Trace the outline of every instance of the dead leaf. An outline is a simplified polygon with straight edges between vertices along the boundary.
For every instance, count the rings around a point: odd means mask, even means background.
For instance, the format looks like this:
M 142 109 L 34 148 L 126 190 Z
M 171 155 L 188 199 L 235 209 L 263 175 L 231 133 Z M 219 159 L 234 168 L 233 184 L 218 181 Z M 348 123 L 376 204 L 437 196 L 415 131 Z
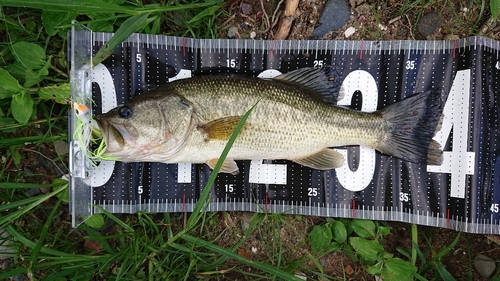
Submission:
M 354 272 L 353 268 L 349 265 L 347 265 L 344 269 L 344 270 L 348 275 L 352 275 Z
M 87 239 L 84 242 L 84 247 L 90 250 L 94 251 L 98 251 L 102 249 L 102 246 L 99 241 L 95 240 L 91 240 Z
M 237 253 L 239 255 L 246 258 L 251 260 L 252 258 L 251 254 L 249 252 L 242 248 L 238 248 Z

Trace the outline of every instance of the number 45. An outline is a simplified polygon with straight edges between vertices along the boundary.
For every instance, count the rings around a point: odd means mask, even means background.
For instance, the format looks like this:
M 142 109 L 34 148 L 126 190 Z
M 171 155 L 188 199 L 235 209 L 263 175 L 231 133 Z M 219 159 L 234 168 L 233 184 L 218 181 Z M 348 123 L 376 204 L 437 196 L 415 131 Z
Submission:
M 490 210 L 492 213 L 498 213 L 500 211 L 499 206 L 499 204 L 492 204 Z

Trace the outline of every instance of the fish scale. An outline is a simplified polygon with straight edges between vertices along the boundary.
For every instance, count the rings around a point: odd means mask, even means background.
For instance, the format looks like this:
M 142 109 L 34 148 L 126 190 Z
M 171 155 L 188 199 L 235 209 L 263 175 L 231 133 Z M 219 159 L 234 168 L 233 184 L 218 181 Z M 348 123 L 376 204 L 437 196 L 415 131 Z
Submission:
M 218 174 L 207 211 L 237 210 L 385 220 L 394 220 L 477 233 L 500 233 L 500 157 L 497 152 L 500 139 L 498 124 L 498 97 L 499 43 L 482 37 L 471 37 L 453 41 L 295 41 L 205 40 L 141 34 L 134 34 L 117 48 L 109 59 L 94 70 L 85 69 L 85 63 L 91 56 L 90 50 L 96 50 L 110 38 L 111 34 L 75 31 L 72 35 L 72 72 L 75 100 L 97 100 L 92 112 L 104 112 L 156 87 L 176 79 L 221 73 L 268 77 L 306 67 L 333 66 L 335 83 L 345 86 L 345 97 L 337 105 L 370 112 L 383 108 L 417 93 L 432 89 L 440 90 L 444 113 L 443 125 L 434 138 L 443 148 L 443 165 L 428 166 L 408 162 L 362 146 L 335 148 L 347 161 L 341 168 L 324 171 L 316 170 L 285 160 L 238 160 L 239 175 Z M 97 206 L 114 213 L 191 211 L 211 171 L 205 164 L 126 163 L 103 160 L 97 169 L 89 166 L 79 152 L 79 144 L 71 139 L 71 209 L 75 226 L 90 214 L 99 212 Z M 285 141 L 297 137 L 303 128 L 299 126 L 279 139 Z M 239 112 L 248 110 L 257 99 L 231 111 Z M 284 113 L 275 117 L 280 123 L 290 116 Z M 88 85 L 93 82 L 96 86 L 94 92 Z M 80 99 L 77 95 L 85 95 L 86 99 Z M 266 140 L 271 144 L 280 141 Z

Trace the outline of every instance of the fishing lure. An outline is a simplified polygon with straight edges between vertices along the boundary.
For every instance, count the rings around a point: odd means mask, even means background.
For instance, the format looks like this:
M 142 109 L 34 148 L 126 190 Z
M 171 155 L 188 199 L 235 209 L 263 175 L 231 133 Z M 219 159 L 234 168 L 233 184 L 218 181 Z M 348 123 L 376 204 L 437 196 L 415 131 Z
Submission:
M 117 160 L 111 157 L 106 157 L 104 153 L 106 149 L 106 145 L 96 121 L 92 118 L 91 109 L 84 104 L 72 100 L 70 102 L 73 106 L 74 113 L 77 118 L 77 123 L 74 130 L 73 139 L 77 140 L 80 144 L 82 152 L 86 159 L 95 167 L 97 161 L 108 160 Z

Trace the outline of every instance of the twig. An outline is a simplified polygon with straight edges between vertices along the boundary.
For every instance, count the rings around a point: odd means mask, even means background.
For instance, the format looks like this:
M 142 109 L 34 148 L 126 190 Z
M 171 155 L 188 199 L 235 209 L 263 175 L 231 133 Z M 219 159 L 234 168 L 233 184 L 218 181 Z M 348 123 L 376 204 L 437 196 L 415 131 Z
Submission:
M 26 148 L 21 149 L 24 151 L 31 152 L 38 154 L 52 163 L 59 171 L 63 175 L 65 174 L 57 165 L 54 161 L 40 152 L 38 151 Z
M 407 19 L 410 29 L 410 35 L 412 39 L 415 39 L 413 35 L 412 27 L 411 22 L 408 16 L 409 15 L 405 15 Z
M 277 17 L 273 20 L 272 24 L 271 29 L 273 29 L 279 21 L 280 17 L 282 13 L 282 11 L 279 11 Z
M 397 21 L 401 19 L 401 16 L 398 16 L 394 18 L 390 20 L 389 19 L 388 25 L 390 25 Z
M 242 13 L 240 13 L 240 16 L 249 20 L 253 23 L 255 23 L 255 19 L 253 17 L 246 15 Z
M 271 23 L 272 21 L 274 26 L 276 24 L 274 23 L 278 20 L 276 16 L 277 16 L 278 13 L 278 17 L 279 19 L 279 15 L 281 12 L 279 9 L 279 8 L 284 1 L 285 0 L 280 0 L 280 1 L 276 7 L 276 8 L 273 13 L 271 21 Z
M 491 16 L 480 26 L 479 31 L 479 35 L 484 36 L 493 26 L 494 28 L 495 23 L 492 16 Z
M 229 22 L 235 18 L 236 14 L 233 14 L 233 15 L 221 24 L 221 28 L 222 27 L 226 26 Z
M 262 33 L 266 33 L 271 29 L 271 25 L 269 19 L 269 18 L 265 9 L 264 5 L 263 0 L 260 0 L 261 7 L 266 21 L 266 28 L 264 32 Z
M 285 40 L 286 38 L 289 34 L 294 18 L 293 16 L 298 6 L 298 4 L 299 0 L 286 0 L 285 6 L 285 10 L 281 19 L 280 25 L 277 32 L 274 37 L 275 40 Z

